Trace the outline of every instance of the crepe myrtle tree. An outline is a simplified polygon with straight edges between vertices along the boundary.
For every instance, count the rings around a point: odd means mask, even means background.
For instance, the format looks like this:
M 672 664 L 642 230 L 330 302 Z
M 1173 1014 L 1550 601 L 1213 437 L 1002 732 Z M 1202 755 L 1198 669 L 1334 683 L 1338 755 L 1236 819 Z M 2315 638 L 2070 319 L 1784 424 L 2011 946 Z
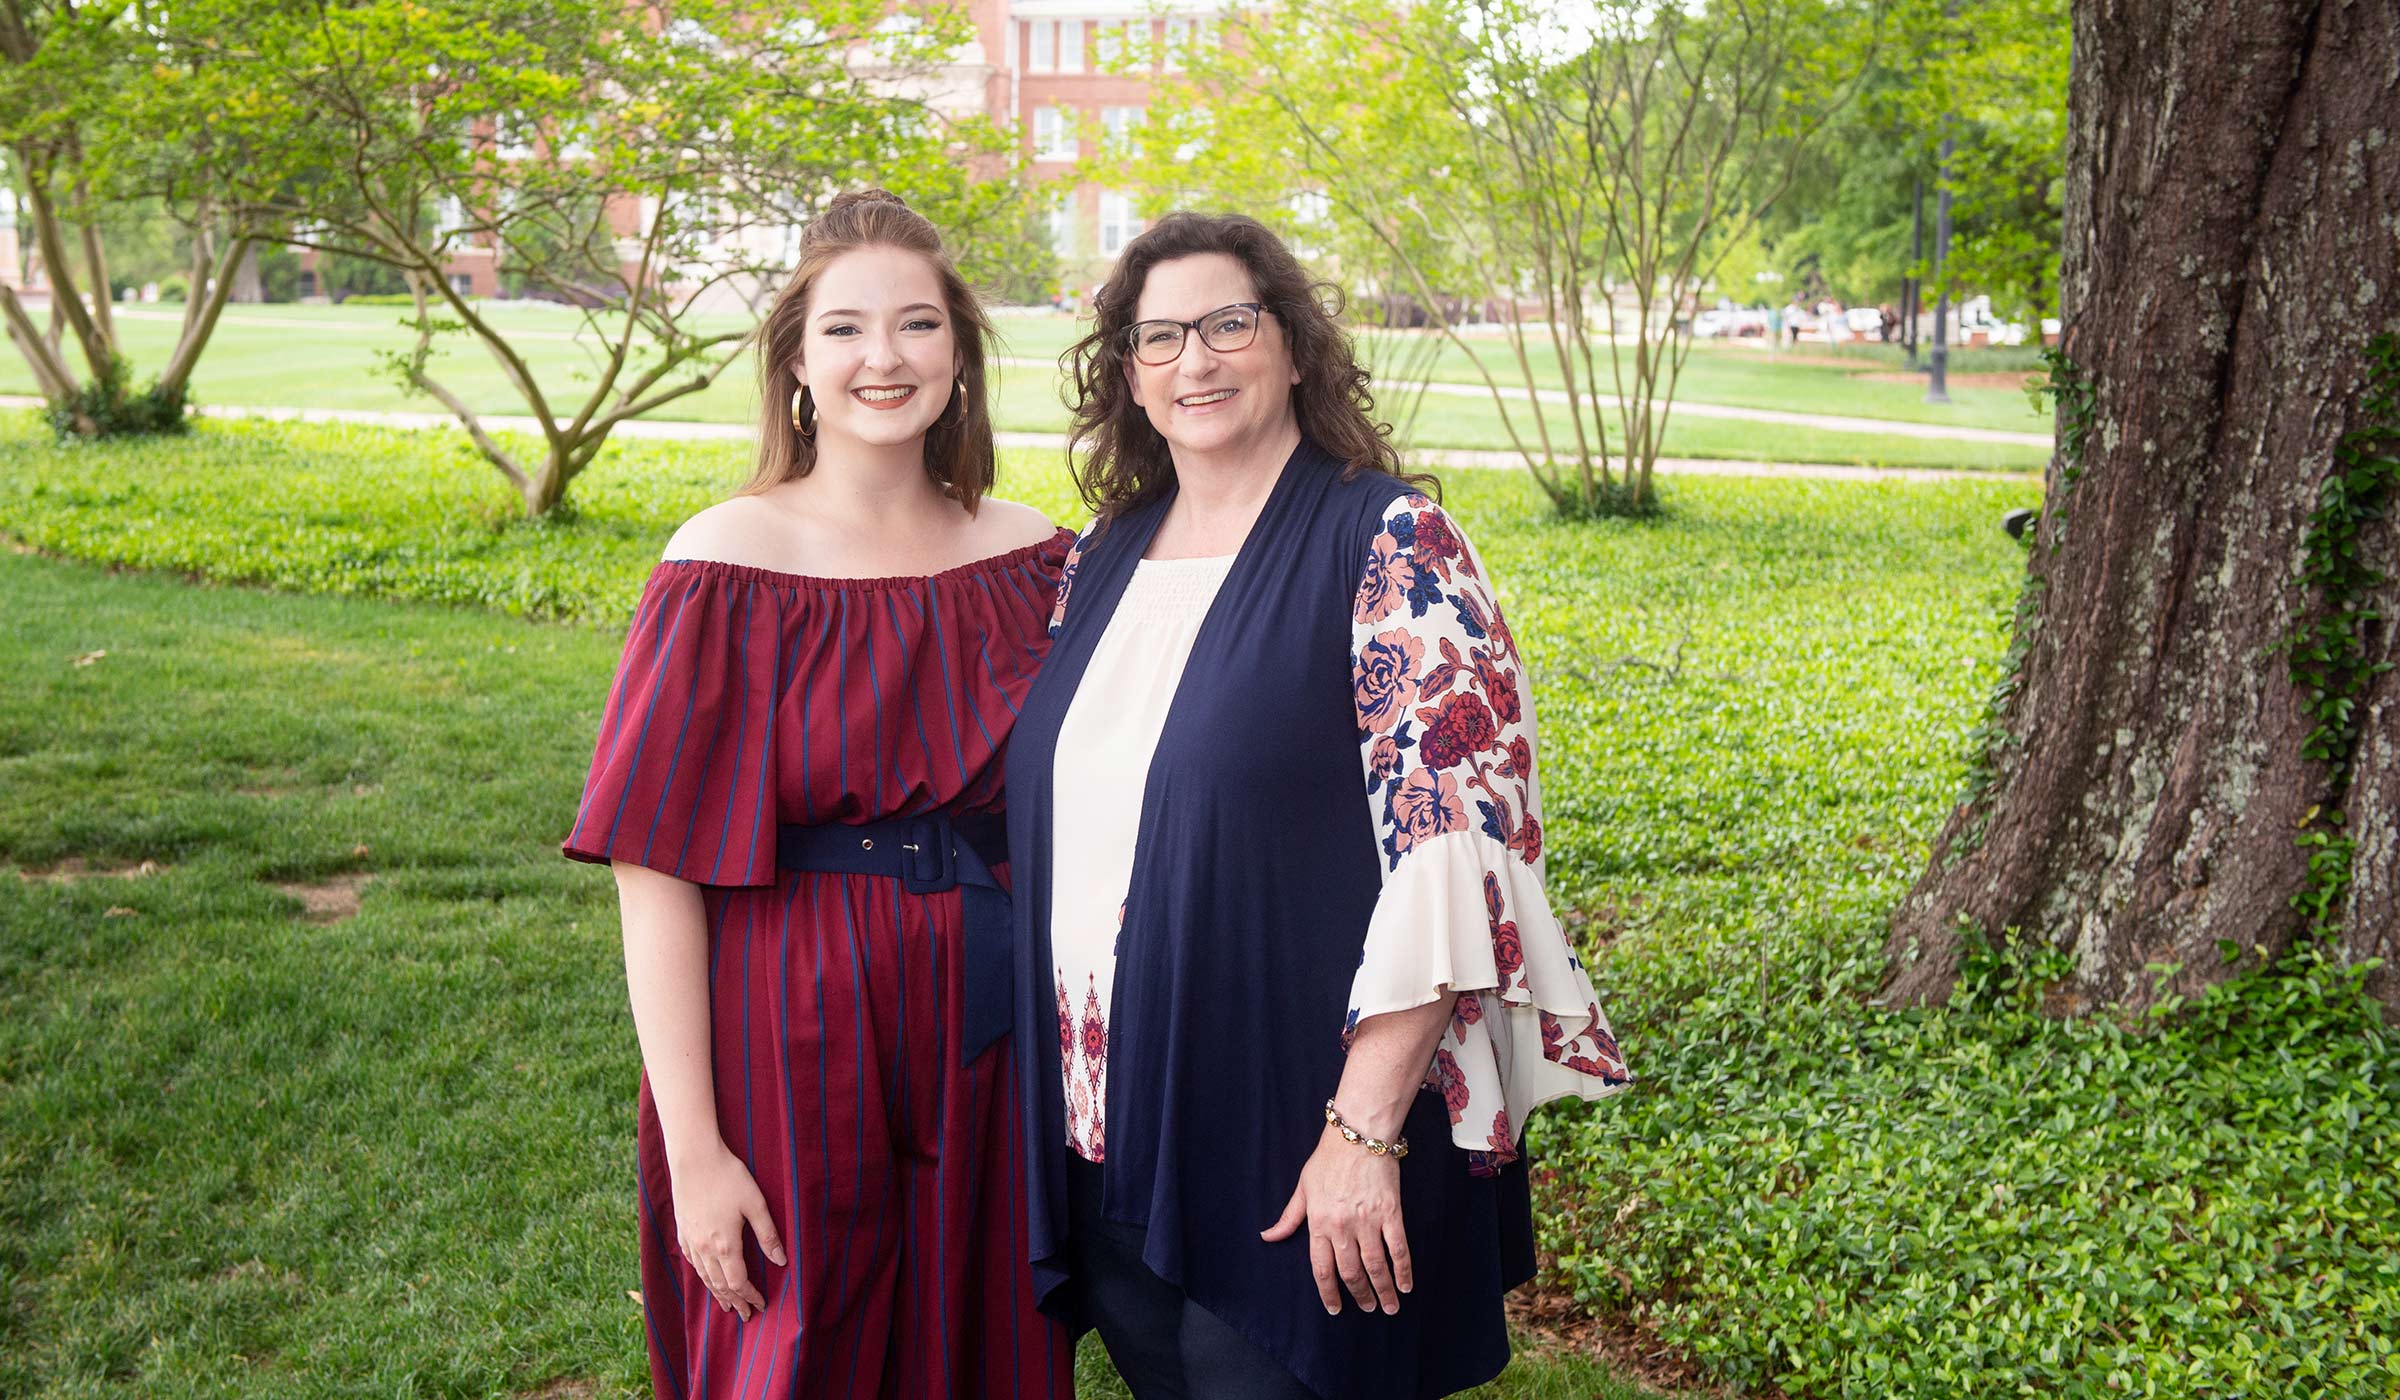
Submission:
M 276 153 L 230 177 L 238 198 L 281 219 L 294 245 L 384 264 L 402 273 L 415 296 L 412 344 L 387 359 L 402 384 L 443 404 L 519 496 L 528 517 L 554 511 L 618 425 L 707 388 L 746 356 L 757 325 L 795 255 L 799 227 L 841 188 L 873 183 L 899 192 L 956 240 L 971 276 L 1024 257 L 1029 193 L 1004 132 L 979 117 L 946 117 L 934 104 L 940 69 L 973 34 L 962 12 L 948 6 L 894 7 L 879 0 L 810 0 L 804 5 L 692 0 L 656 7 L 603 0 L 369 0 L 343 5 L 206 0 L 206 15 L 184 6 L 183 44 L 221 59 L 177 97 L 188 120 L 224 127 Z M 583 362 L 566 374 L 538 371 L 517 319 L 498 317 L 449 274 L 460 253 L 490 257 L 511 292 L 569 306 Z M 537 430 L 530 443 L 504 441 L 442 371 L 442 353 L 463 341 L 491 357 Z
M 1258 189 L 1308 189 L 1318 197 L 1349 271 L 1383 270 L 1374 293 L 1401 299 L 1472 366 L 1491 395 L 1513 448 L 1563 515 L 1644 514 L 1655 508 L 1652 479 L 1692 341 L 1688 311 L 1729 252 L 1746 244 L 1874 60 L 1886 16 L 1883 0 L 1712 0 L 1707 5 L 1604 0 L 1563 10 L 1533 0 L 1297 0 L 1227 25 L 1224 42 L 1192 46 L 1151 107 L 1135 168 L 1155 203 L 1255 200 Z M 1479 320 L 1497 323 L 1498 340 L 1466 329 Z
M 256 213 L 216 193 L 210 174 L 242 156 L 205 125 L 159 124 L 151 119 L 150 100 L 158 86 L 184 77 L 161 59 L 167 12 L 151 3 L 78 4 L 72 0 L 0 0 L 0 157 L 8 192 L 50 295 L 42 321 L 14 288 L 0 281 L 0 323 L 29 366 L 56 428 L 76 437 L 181 429 L 191 377 L 234 284 L 234 275 L 261 229 Z M 172 349 L 153 382 L 137 393 L 110 301 L 110 268 L 102 226 L 108 214 L 156 192 L 156 173 L 179 170 L 187 198 L 162 205 L 180 227 L 190 253 L 183 318 Z

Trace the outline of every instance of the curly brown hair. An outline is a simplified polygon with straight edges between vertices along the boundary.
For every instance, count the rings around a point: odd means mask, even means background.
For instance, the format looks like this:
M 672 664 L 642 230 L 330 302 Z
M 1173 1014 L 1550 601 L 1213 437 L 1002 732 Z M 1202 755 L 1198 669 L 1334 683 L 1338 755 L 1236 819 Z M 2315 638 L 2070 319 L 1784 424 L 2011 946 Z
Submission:
M 1430 475 L 1403 472 L 1390 424 L 1374 421 L 1368 372 L 1357 363 L 1351 339 L 1338 323 L 1343 298 L 1335 285 L 1311 277 L 1281 239 L 1250 216 L 1177 211 L 1165 216 L 1127 244 L 1109 278 L 1094 296 L 1095 328 L 1064 353 L 1059 364 L 1074 387 L 1069 450 L 1083 502 L 1103 521 L 1157 499 L 1176 483 L 1169 446 L 1133 398 L 1126 376 L 1128 331 L 1149 271 L 1162 263 L 1203 254 L 1227 254 L 1243 266 L 1264 305 L 1281 325 L 1299 378 L 1292 401 L 1302 435 L 1345 464 L 1345 476 L 1380 469 L 1438 496 L 1438 482 Z
M 754 494 L 811 472 L 816 459 L 816 441 L 796 431 L 789 408 L 801 384 L 792 367 L 799 359 L 813 285 L 825 268 L 842 255 L 862 248 L 889 247 L 915 253 L 930 263 L 942 288 L 960 366 L 964 415 L 949 407 L 926 433 L 925 464 L 928 475 L 972 512 L 993 483 L 997 461 L 988 403 L 986 346 L 994 332 L 978 297 L 958 272 L 933 224 L 888 190 L 869 188 L 841 193 L 803 230 L 797 266 L 758 330 L 757 347 L 762 402 L 757 463 L 740 494 Z

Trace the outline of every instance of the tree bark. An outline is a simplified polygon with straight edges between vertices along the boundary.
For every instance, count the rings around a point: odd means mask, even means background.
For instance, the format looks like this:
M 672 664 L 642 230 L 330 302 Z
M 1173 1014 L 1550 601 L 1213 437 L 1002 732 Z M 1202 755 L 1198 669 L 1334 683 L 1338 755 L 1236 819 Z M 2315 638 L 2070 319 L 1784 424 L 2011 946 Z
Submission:
M 160 392 L 170 395 L 182 392 L 214 330 L 231 291 L 232 269 L 249 256 L 254 240 L 238 235 L 213 267 L 213 275 L 193 282 L 187 290 L 187 313 L 183 329 L 168 364 L 159 379 Z M 206 235 L 195 233 L 195 238 L 205 247 Z M 209 267 L 196 258 L 194 266 L 205 270 Z
M 2286 637 L 2325 607 L 2302 581 L 2303 539 L 2339 440 L 2359 424 L 2371 339 L 2400 325 L 2400 11 L 2386 0 L 2197 5 L 2166 0 L 2075 0 L 2062 285 L 2063 350 L 2097 391 L 2080 463 L 2055 454 L 2027 579 L 2022 662 L 1998 715 L 1987 784 L 1961 803 L 1936 839 L 1932 861 L 1892 920 L 1886 998 L 1900 1004 L 1944 1001 L 1958 973 L 1965 925 L 1993 939 L 2071 951 L 2075 970 L 2051 990 L 2050 1009 L 2066 1014 L 2187 994 L 2286 949 L 2306 924 L 2291 902 L 2311 878 L 2298 835 L 2338 808 L 2359 845 L 2339 938 L 2350 956 L 2390 955 L 2400 912 L 2400 672 L 2369 680 L 2359 745 L 2339 767 L 2303 756 L 2315 718 L 2288 671 Z M 2385 525 L 2361 541 L 2389 574 L 2395 540 Z M 2363 602 L 2400 616 L 2400 589 L 2386 577 Z M 2367 623 L 2369 656 L 2391 659 L 2389 624 Z M 2398 1005 L 2388 968 L 2376 987 Z

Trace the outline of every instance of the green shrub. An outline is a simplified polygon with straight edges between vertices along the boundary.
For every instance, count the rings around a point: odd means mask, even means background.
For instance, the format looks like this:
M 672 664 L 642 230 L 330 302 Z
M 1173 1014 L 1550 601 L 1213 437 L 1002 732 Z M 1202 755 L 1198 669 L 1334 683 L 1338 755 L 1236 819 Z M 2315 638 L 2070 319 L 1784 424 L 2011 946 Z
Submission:
M 180 388 L 170 393 L 155 383 L 138 393 L 129 389 L 130 365 L 121 357 L 115 357 L 101 375 L 83 385 L 66 402 L 50 404 L 44 412 L 53 437 L 63 443 L 80 443 L 87 437 L 98 439 L 183 434 L 187 427 L 188 390 Z
M 187 279 L 179 274 L 171 274 L 159 280 L 159 297 L 161 302 L 181 303 L 188 299 L 189 287 Z

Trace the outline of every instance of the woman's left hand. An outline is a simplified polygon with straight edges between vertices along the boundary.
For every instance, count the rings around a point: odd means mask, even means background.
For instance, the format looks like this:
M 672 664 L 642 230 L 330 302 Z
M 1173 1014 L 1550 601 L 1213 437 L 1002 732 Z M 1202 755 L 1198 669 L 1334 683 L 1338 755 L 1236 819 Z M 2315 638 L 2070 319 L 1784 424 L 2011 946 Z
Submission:
M 1401 1295 L 1413 1291 L 1413 1269 L 1403 1226 L 1398 1161 L 1346 1142 L 1330 1124 L 1302 1171 L 1297 1186 L 1281 1217 L 1261 1237 L 1273 1243 L 1291 1237 L 1304 1223 L 1309 1232 L 1311 1264 L 1319 1294 L 1329 1314 L 1340 1313 L 1344 1286 L 1365 1312 L 1397 1313 Z

